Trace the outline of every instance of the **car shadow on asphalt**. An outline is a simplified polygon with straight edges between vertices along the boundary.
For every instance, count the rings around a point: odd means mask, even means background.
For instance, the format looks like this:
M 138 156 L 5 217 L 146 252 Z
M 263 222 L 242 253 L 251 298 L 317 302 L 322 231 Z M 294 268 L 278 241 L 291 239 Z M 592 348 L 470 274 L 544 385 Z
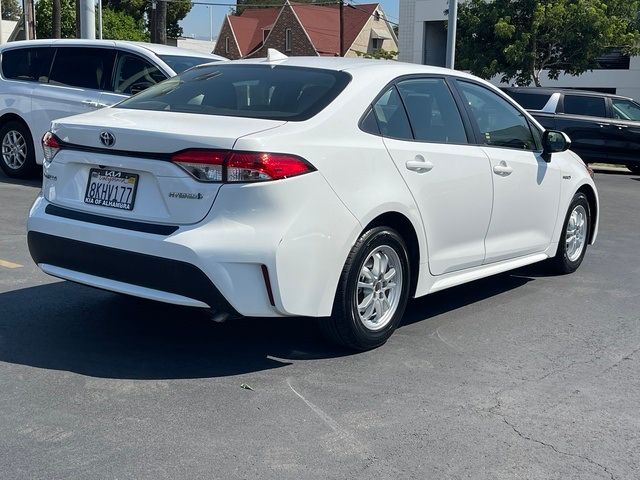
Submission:
M 25 186 L 32 187 L 41 187 L 42 183 L 42 171 L 40 166 L 38 170 L 34 175 L 33 178 L 25 179 L 16 179 L 7 177 L 0 169 L 0 184 L 9 184 Z
M 234 319 L 222 324 L 213 323 L 203 311 L 131 298 L 97 290 L 64 281 L 0 293 L 0 362 L 72 372 L 93 377 L 125 379 L 178 379 L 223 377 L 280 368 L 297 361 L 346 356 L 355 353 L 331 345 L 322 338 L 313 320 L 308 318 L 254 318 Z M 505 274 L 437 293 L 411 302 L 402 325 L 423 321 L 428 322 L 430 318 L 524 285 L 531 278 Z

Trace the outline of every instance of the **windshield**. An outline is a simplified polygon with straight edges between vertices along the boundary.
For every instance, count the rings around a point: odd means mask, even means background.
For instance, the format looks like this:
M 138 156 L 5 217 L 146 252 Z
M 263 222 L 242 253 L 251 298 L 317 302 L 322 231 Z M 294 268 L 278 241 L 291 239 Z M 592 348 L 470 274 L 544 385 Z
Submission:
M 640 121 L 640 105 L 632 101 L 628 100 L 613 99 L 612 102 L 614 118 L 626 120 Z
M 200 114 L 298 121 L 310 118 L 326 107 L 344 89 L 352 77 L 346 73 L 330 70 L 285 66 L 219 63 L 221 64 L 198 67 L 156 85 L 133 97 L 118 104 L 115 108 L 193 113 Z
M 203 64 L 219 61 L 218 59 L 207 57 L 168 55 L 158 55 L 177 75 L 192 67 Z

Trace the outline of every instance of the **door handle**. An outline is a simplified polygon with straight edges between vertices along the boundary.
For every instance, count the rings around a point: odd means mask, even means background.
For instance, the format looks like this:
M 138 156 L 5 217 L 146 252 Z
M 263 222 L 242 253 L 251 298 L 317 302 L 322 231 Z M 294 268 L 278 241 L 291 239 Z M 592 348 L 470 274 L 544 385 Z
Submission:
M 414 171 L 418 173 L 425 173 L 430 171 L 434 166 L 432 162 L 428 161 L 421 155 L 416 155 L 414 160 L 407 161 L 405 165 L 408 170 Z
M 498 164 L 493 166 L 493 172 L 501 176 L 506 176 L 510 175 L 513 171 L 513 168 L 508 165 L 505 161 L 502 161 Z
M 619 124 L 614 126 L 618 127 L 617 128 L 621 130 L 624 129 L 628 128 L 628 125 L 623 125 Z
M 82 105 L 93 108 L 96 108 L 97 103 L 96 101 L 88 100 L 83 100 L 81 103 Z
M 598 123 L 598 124 L 600 128 L 603 128 L 609 125 L 606 124 Z

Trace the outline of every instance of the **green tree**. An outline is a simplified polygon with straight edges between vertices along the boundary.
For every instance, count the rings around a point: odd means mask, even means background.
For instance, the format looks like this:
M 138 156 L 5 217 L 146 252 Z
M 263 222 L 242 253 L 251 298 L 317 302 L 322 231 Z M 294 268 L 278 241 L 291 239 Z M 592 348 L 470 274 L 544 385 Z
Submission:
M 357 56 L 368 59 L 376 59 L 393 60 L 397 58 L 398 52 L 396 51 L 388 51 L 381 48 L 374 51 L 370 53 L 358 51 L 354 51 Z
M 22 9 L 20 3 L 16 0 L 1 0 L 2 10 L 2 19 L 15 21 L 19 20 L 22 13 Z
M 640 54 L 640 41 L 639 20 L 640 0 L 494 0 L 468 0 L 459 6 L 457 45 L 457 68 L 464 69 L 484 78 L 500 75 L 504 82 L 514 81 L 519 85 L 533 84 L 540 86 L 541 70 L 547 70 L 549 78 L 556 79 L 562 73 L 578 75 L 597 66 L 597 59 L 613 47 L 627 54 Z
M 147 20 L 149 20 L 152 6 L 151 0 L 106 0 L 102 4 L 115 11 L 123 11 L 129 14 L 137 21 L 143 21 L 147 22 L 147 29 L 151 30 Z M 172 0 L 167 2 L 167 36 L 176 38 L 182 35 L 183 31 L 178 22 L 186 17 L 192 7 L 191 0 Z
M 145 27 L 143 19 L 137 20 L 131 15 L 123 11 L 116 11 L 110 8 L 103 8 L 103 38 L 107 39 L 141 41 L 148 41 L 148 33 Z M 38 38 L 52 38 L 52 0 L 38 0 L 36 7 L 36 12 L 37 32 Z M 62 38 L 75 38 L 76 34 L 75 15 L 75 0 L 61 0 L 61 14 Z

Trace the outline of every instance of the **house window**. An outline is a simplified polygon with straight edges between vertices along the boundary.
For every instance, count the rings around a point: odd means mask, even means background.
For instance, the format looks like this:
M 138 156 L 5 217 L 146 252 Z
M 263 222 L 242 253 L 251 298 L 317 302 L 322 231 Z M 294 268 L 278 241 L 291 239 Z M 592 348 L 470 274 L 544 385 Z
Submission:
M 380 15 L 379 11 L 375 11 L 373 17 L 374 15 L 374 20 L 376 21 L 380 21 Z
M 270 32 L 270 29 L 264 29 L 263 32 L 263 42 L 265 42 Z
M 225 37 L 225 53 L 229 53 L 229 36 Z
M 291 29 L 286 29 L 285 32 L 285 50 L 286 52 L 290 52 L 292 48 L 291 47 L 291 41 L 292 33 Z
M 378 38 L 374 38 L 370 41 L 372 41 L 372 49 L 374 50 L 378 50 L 382 48 L 383 40 L 383 39 Z

